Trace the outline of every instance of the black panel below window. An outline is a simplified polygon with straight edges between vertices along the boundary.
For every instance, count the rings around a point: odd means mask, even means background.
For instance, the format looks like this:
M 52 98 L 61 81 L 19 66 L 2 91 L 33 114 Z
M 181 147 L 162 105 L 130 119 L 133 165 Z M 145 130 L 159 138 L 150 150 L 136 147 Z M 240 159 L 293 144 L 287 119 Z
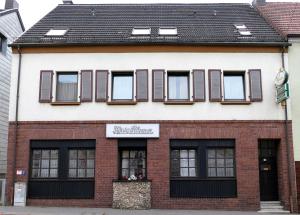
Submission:
M 51 199 L 90 199 L 94 198 L 94 181 L 29 181 L 28 184 L 28 198 Z
M 232 198 L 237 197 L 237 195 L 236 180 L 192 180 L 188 179 L 190 180 L 171 180 L 170 183 L 170 195 L 171 197 L 180 198 Z

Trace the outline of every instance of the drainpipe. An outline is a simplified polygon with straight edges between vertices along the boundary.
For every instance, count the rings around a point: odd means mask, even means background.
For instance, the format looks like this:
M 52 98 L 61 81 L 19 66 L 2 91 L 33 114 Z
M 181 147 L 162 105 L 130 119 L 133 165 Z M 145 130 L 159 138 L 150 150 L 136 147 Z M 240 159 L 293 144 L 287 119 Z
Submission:
M 12 194 L 11 205 L 13 205 L 14 199 L 14 187 L 16 180 L 15 173 L 16 175 L 16 156 L 18 137 L 18 124 L 19 106 L 19 97 L 20 83 L 21 67 L 22 59 L 22 55 L 20 47 L 18 45 L 18 50 L 19 58 L 18 67 L 17 86 L 16 99 L 15 118 L 15 127 L 14 134 L 15 132 L 14 138 L 13 153 L 13 157 L 12 172 L 13 170 L 12 180 L 13 184 L 12 185 Z
M 287 102 L 286 100 L 283 104 L 285 112 L 285 138 L 287 155 L 288 171 L 289 190 L 289 194 L 290 208 L 293 213 L 294 209 L 294 204 L 292 190 L 292 177 L 291 173 L 292 173 L 291 157 L 290 153 L 290 143 L 288 133 L 288 113 Z M 281 55 L 282 63 L 282 68 L 285 69 L 285 62 L 284 55 L 286 48 L 287 47 L 283 47 Z

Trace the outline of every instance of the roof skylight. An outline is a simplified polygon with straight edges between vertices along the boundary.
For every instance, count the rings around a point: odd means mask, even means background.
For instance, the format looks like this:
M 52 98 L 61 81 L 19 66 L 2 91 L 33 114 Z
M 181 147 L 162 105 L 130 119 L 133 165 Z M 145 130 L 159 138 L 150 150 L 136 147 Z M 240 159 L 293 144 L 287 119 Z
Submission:
M 46 36 L 62 36 L 66 34 L 67 30 L 68 29 L 50 29 L 46 34 Z
M 163 27 L 159 28 L 159 35 L 166 35 L 168 36 L 177 35 L 177 28 L 175 27 Z
M 243 31 L 239 31 L 240 35 L 245 36 L 251 36 L 252 35 L 251 32 L 246 30 L 246 32 L 244 29 Z
M 132 33 L 132 35 L 150 35 L 151 33 L 151 28 L 147 27 L 148 28 L 133 28 Z

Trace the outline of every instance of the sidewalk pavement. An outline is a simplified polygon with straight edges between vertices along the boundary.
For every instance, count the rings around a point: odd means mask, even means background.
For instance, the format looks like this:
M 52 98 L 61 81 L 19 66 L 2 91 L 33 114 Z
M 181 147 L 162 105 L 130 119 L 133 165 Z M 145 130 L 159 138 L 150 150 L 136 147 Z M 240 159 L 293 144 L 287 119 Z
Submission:
M 157 209 L 145 210 L 122 210 L 103 208 L 81 208 L 51 207 L 0 207 L 0 215 L 261 215 L 260 213 L 254 212 L 227 211 L 217 211 L 195 210 L 161 210 Z

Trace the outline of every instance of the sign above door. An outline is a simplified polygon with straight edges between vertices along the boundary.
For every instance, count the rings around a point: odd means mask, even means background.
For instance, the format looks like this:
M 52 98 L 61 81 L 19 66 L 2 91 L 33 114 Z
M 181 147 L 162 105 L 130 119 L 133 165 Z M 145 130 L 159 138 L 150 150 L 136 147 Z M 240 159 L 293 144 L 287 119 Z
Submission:
M 160 129 L 159 124 L 106 124 L 106 137 L 109 138 L 159 138 L 159 131 Z

